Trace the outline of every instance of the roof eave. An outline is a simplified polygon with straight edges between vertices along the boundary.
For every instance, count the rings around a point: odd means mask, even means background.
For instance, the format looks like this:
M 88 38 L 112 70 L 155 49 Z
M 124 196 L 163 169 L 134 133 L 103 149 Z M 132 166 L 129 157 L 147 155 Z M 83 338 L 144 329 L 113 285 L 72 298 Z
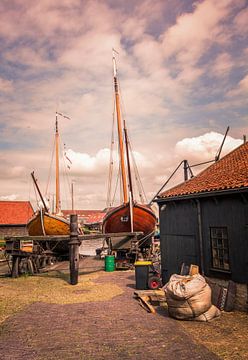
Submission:
M 1 223 L 0 226 L 0 227 L 7 226 L 13 226 L 11 227 L 19 226 L 25 226 L 28 224 L 26 223 L 19 223 L 21 224 L 16 223 L 12 224 L 14 223 L 10 224 L 6 223 L 5 225 L 5 223 Z
M 231 189 L 219 190 L 204 192 L 194 193 L 182 195 L 173 196 L 165 197 L 158 198 L 153 201 L 158 203 L 160 203 L 172 201 L 177 201 L 190 199 L 194 198 L 198 198 L 215 196 L 219 196 L 227 194 L 233 194 L 246 192 L 248 191 L 248 187 L 243 187 L 239 188 Z

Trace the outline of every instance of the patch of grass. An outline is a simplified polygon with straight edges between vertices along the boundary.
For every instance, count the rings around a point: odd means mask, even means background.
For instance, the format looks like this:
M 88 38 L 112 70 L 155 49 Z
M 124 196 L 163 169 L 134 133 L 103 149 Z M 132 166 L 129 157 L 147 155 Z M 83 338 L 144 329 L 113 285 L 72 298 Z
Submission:
M 180 322 L 185 331 L 189 334 L 194 341 L 203 345 L 223 359 L 228 360 L 234 360 L 247 359 L 248 349 L 248 317 L 247 313 L 235 312 L 237 311 L 228 313 L 223 311 L 220 318 L 210 322 L 199 323 L 194 321 L 190 322 L 184 321 Z
M 7 318 L 23 309 L 27 305 L 37 302 L 41 302 L 57 304 L 67 304 L 98 301 L 106 301 L 111 299 L 115 296 L 122 294 L 124 290 L 112 283 L 96 284 L 92 281 L 97 278 L 101 273 L 93 274 L 80 275 L 78 284 L 73 286 L 67 283 L 65 280 L 69 275 L 56 271 L 51 273 L 47 273 L 37 276 L 23 276 L 16 279 L 8 278 L 0 278 L 0 322 L 3 322 Z

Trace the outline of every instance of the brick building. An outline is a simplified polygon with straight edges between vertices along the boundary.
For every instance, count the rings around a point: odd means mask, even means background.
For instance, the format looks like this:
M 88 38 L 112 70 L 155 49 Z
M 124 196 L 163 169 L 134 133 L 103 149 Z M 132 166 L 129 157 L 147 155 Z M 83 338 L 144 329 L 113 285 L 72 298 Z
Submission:
M 34 212 L 31 203 L 28 201 L 0 201 L 0 237 L 2 238 L 7 235 L 27 235 L 27 230 L 26 225 L 28 221 Z

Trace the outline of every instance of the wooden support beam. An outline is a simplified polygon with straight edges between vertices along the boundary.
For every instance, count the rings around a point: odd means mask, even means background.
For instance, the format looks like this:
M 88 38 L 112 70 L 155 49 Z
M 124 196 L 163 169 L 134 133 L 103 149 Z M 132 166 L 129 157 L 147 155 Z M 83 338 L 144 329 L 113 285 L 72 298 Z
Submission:
M 42 241 L 46 242 L 47 241 L 59 241 L 57 242 L 68 240 L 71 238 L 67 235 L 63 235 L 57 236 L 58 235 L 54 236 L 5 236 L 4 240 L 8 241 L 21 240 L 30 240 L 42 242 Z M 78 235 L 78 237 L 79 241 L 90 240 L 105 238 L 126 237 L 135 237 L 141 235 L 143 235 L 143 232 L 125 232 L 121 233 L 112 233 L 100 234 L 96 234 Z
M 19 275 L 19 269 L 20 257 L 18 256 L 13 256 L 12 259 L 12 264 L 11 277 L 13 278 L 17 278 Z
M 69 251 L 70 271 L 70 284 L 75 286 L 78 282 L 79 259 L 79 246 L 81 242 L 79 241 L 78 230 L 78 218 L 76 214 L 72 214 L 71 216 L 70 214 L 70 230 Z

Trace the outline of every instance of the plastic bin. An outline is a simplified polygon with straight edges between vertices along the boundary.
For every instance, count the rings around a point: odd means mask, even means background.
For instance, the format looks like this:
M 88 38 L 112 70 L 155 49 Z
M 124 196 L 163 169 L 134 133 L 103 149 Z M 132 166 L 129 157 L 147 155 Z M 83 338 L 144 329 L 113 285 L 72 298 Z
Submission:
M 106 255 L 105 258 L 105 270 L 106 272 L 110 272 L 115 271 L 115 256 L 113 255 Z
M 149 268 L 152 264 L 152 262 L 150 261 L 136 261 L 134 265 L 135 265 L 135 273 L 136 289 L 139 290 L 144 290 L 148 289 Z

